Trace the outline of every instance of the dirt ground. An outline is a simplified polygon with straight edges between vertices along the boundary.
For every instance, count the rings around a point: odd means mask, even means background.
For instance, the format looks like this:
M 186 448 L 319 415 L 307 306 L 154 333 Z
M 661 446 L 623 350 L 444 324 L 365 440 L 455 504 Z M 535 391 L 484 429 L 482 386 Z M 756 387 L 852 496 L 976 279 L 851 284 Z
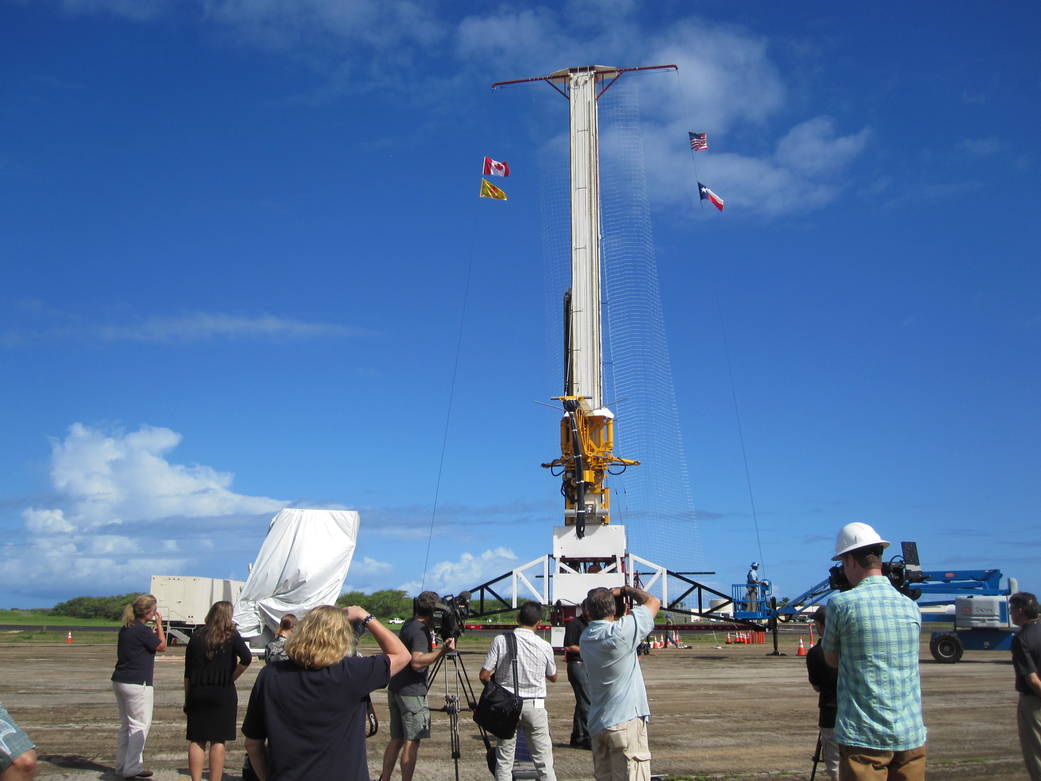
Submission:
M 766 646 L 733 646 L 699 643 L 690 649 L 660 649 L 643 661 L 653 716 L 650 728 L 653 772 L 667 777 L 745 779 L 808 778 L 816 735 L 816 696 L 806 682 L 804 660 L 794 654 L 797 641 L 788 635 L 782 646 L 789 656 L 768 658 Z M 41 759 L 39 777 L 49 779 L 110 779 L 117 717 L 109 679 L 114 661 L 113 646 L 70 645 L 0 645 L 0 700 L 37 744 Z M 935 664 L 923 643 L 921 668 L 927 728 L 930 779 L 1026 779 L 1016 735 L 1011 666 L 1006 653 L 970 652 L 956 665 Z M 157 661 L 155 717 L 146 749 L 146 763 L 159 781 L 187 777 L 181 690 L 183 649 L 171 649 Z M 559 779 L 590 779 L 591 754 L 568 746 L 573 699 L 562 664 L 557 684 L 551 684 L 548 704 Z M 446 714 L 434 713 L 434 737 L 422 745 L 415 781 L 455 779 Z M 483 747 L 467 714 L 462 714 L 460 779 L 489 779 Z M 376 774 L 387 736 L 385 692 L 373 695 L 381 723 L 380 734 L 367 741 L 370 767 Z M 244 751 L 241 739 L 229 745 L 226 781 L 239 781 Z M 484 655 L 480 645 L 471 645 L 460 654 L 474 684 Z M 244 709 L 250 686 L 263 663 L 256 662 L 239 681 L 240 710 Z M 432 688 L 431 705 L 442 703 L 447 681 L 442 675 Z

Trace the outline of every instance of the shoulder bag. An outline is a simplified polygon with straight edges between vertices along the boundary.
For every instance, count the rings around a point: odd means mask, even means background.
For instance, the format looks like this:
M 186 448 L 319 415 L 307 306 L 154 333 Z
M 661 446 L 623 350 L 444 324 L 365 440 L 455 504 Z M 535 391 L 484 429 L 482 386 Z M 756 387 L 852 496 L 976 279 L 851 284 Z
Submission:
M 496 682 L 493 677 L 484 687 L 473 716 L 475 722 L 482 728 L 501 739 L 509 739 L 514 737 L 523 705 L 523 699 L 515 693 L 510 691 Z M 503 634 L 511 660 L 515 687 L 519 689 L 519 681 L 517 665 L 517 643 L 515 635 L 511 632 Z

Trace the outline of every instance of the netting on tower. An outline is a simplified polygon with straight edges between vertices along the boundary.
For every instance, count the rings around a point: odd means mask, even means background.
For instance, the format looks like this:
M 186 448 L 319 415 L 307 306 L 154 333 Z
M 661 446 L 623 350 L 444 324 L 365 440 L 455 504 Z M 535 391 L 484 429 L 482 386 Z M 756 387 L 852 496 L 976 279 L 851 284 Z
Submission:
M 630 551 L 673 569 L 700 568 L 702 556 L 668 350 L 647 188 L 637 79 L 621 79 L 599 103 L 604 340 L 604 398 L 615 413 L 615 454 L 639 460 L 642 464 L 608 480 L 612 490 L 612 521 L 626 525 Z M 570 228 L 568 142 L 565 133 L 545 144 L 539 154 L 542 237 L 546 274 L 546 310 L 550 359 L 562 386 L 563 317 L 562 298 L 570 280 Z

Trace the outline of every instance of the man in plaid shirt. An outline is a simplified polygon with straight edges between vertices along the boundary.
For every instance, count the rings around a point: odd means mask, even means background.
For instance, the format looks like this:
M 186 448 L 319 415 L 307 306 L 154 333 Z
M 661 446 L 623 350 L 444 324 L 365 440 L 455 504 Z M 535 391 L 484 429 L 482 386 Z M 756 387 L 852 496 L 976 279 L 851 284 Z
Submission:
M 921 617 L 917 604 L 896 590 L 882 572 L 882 552 L 890 543 L 882 539 L 872 527 L 863 523 L 850 523 L 839 532 L 834 560 L 841 561 L 845 575 L 854 588 L 834 596 L 828 605 L 826 631 L 821 643 L 827 662 L 838 669 L 838 705 L 834 739 L 840 745 L 840 780 L 856 781 L 863 779 L 896 779 L 914 781 L 925 778 L 926 732 L 922 716 L 919 668 Z

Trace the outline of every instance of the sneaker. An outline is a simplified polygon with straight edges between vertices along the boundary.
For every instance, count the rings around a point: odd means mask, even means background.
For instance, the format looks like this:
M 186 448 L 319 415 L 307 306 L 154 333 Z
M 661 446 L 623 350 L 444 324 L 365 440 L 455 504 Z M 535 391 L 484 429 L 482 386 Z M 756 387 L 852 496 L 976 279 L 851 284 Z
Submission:
M 134 775 L 128 776 L 124 776 L 124 779 L 139 779 L 150 778 L 154 775 L 153 771 L 149 770 L 143 770 Z

